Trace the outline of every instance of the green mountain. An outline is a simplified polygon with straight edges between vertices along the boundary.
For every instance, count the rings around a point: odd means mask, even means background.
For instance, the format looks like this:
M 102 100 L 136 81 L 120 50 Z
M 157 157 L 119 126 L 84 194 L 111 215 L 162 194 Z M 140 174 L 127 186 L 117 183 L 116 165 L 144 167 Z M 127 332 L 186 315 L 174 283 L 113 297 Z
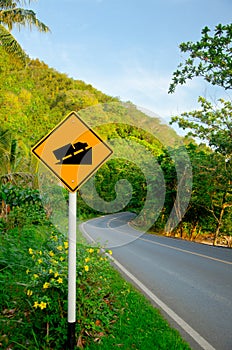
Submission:
M 18 140 L 22 140 L 24 144 L 30 147 L 46 134 L 71 111 L 79 111 L 91 106 L 90 110 L 83 113 L 86 121 L 96 125 L 98 123 L 127 123 L 141 129 L 145 128 L 153 134 L 158 135 L 163 144 L 171 143 L 178 138 L 174 130 L 167 126 L 161 124 L 159 118 L 151 118 L 131 104 L 127 104 L 127 108 L 123 108 L 118 98 L 109 96 L 96 89 L 91 85 L 79 80 L 75 80 L 64 74 L 58 72 L 37 59 L 31 61 L 27 67 L 22 66 L 16 61 L 9 56 L 0 48 L 0 119 L 1 127 L 5 130 L 10 130 L 11 134 Z

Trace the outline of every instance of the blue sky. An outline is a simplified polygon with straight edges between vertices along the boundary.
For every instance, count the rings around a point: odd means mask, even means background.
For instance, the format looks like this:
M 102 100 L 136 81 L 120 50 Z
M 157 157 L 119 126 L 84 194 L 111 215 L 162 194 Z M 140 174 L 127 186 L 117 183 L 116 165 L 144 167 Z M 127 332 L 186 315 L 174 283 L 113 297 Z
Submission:
M 34 10 L 38 18 L 50 27 L 52 33 L 46 34 L 39 33 L 35 30 L 23 29 L 19 32 L 14 30 L 14 34 L 31 58 L 38 58 L 57 70 L 66 74 L 70 77 L 82 80 L 111 96 L 118 96 L 124 101 L 130 101 L 159 115 L 167 121 L 171 116 L 197 108 L 197 99 L 199 95 L 215 100 L 226 93 L 221 89 L 212 88 L 205 82 L 195 79 L 186 85 L 178 87 L 175 94 L 169 95 L 167 91 L 172 78 L 172 74 L 183 59 L 178 46 L 182 42 L 199 40 L 201 36 L 201 30 L 206 25 L 212 29 L 219 23 L 226 24 L 231 22 L 232 12 L 232 0 L 62 0 L 39 0 L 26 7 Z

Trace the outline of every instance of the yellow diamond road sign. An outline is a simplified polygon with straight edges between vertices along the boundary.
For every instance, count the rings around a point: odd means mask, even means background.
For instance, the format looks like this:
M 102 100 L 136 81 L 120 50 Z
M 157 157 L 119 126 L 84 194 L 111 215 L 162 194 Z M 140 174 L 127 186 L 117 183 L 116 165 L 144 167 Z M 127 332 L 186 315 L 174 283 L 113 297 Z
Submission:
M 61 181 L 71 192 L 77 191 L 84 182 L 111 156 L 113 152 L 109 146 L 91 129 L 88 126 L 75 112 L 72 112 L 47 135 L 35 145 L 32 149 L 33 154 L 43 162 Z

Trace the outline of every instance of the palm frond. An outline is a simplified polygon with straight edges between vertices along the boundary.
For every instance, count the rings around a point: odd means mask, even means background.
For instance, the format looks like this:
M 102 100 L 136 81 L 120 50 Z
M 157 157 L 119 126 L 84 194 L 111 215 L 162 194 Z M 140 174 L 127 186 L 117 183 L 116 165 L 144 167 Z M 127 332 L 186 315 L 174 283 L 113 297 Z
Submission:
M 21 5 L 25 5 L 29 4 L 33 1 L 38 1 L 36 0 L 0 0 L 0 9 L 4 9 L 17 7 L 16 6 L 17 4 Z
M 21 183 L 28 184 L 28 182 L 33 180 L 35 176 L 36 175 L 26 172 L 15 172 L 11 173 L 7 173 L 2 175 L 0 175 L 0 184 L 2 183 L 6 183 L 10 182 L 15 185 Z
M 3 11 L 0 11 L 0 23 L 6 25 L 10 31 L 12 30 L 13 26 L 13 25 L 24 26 L 28 25 L 31 30 L 32 26 L 36 27 L 39 31 L 44 32 L 48 32 L 50 31 L 48 27 L 42 22 L 38 20 L 34 11 L 20 8 L 13 8 L 11 9 L 7 9 Z
M 22 48 L 14 37 L 4 26 L 0 24 L 0 44 L 4 49 L 6 52 L 17 57 L 23 61 L 25 64 L 28 58 L 28 57 Z
M 14 8 L 13 7 L 15 6 L 15 2 L 11 0 L 0 0 L 0 9 Z

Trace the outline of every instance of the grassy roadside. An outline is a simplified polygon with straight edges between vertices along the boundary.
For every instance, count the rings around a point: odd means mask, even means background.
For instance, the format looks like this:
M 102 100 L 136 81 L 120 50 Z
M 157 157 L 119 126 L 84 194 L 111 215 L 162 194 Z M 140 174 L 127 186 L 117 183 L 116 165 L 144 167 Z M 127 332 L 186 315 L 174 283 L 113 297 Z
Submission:
M 19 229 L 15 228 L 0 234 L 0 348 L 5 349 L 50 350 L 65 349 L 67 318 L 67 237 L 62 236 L 52 225 L 39 226 L 28 225 Z M 170 327 L 160 314 L 132 285 L 125 281 L 111 265 L 108 259 L 95 247 L 84 246 L 79 244 L 77 248 L 77 323 L 76 328 L 77 348 L 109 350 L 115 348 L 126 349 L 161 349 L 166 350 L 191 348 L 183 341 L 178 332 Z
M 87 346 L 88 350 L 97 349 L 107 350 L 115 348 L 123 349 L 127 350 L 132 349 L 142 350 L 153 349 L 161 349 L 165 350 L 180 349 L 190 349 L 189 345 L 183 341 L 178 332 L 170 327 L 166 320 L 161 315 L 159 311 L 153 307 L 147 299 L 141 294 L 129 283 L 124 281 L 117 271 L 110 267 L 111 287 L 116 296 L 115 306 L 118 308 L 117 321 L 111 325 L 110 333 L 107 336 L 102 338 L 100 343 L 92 343 Z

